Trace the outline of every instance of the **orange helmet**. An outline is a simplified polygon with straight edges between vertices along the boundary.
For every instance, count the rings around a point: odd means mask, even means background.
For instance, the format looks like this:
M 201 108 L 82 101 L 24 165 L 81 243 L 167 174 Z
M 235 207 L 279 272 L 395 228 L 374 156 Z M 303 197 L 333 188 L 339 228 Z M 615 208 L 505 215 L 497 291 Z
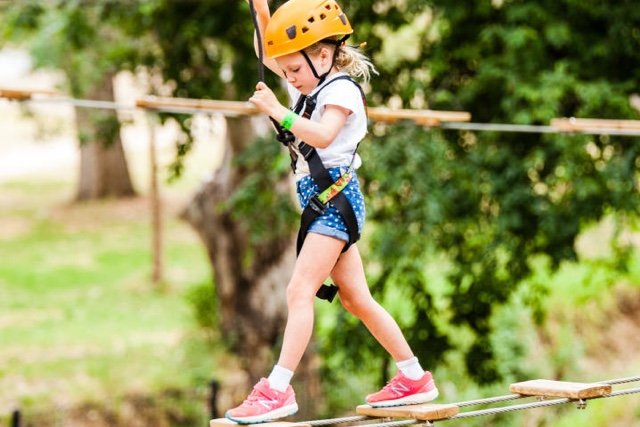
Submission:
M 275 11 L 268 24 L 265 31 L 265 45 L 267 57 L 275 58 L 302 50 L 326 38 L 337 35 L 351 34 L 353 30 L 347 18 L 335 0 L 289 0 Z

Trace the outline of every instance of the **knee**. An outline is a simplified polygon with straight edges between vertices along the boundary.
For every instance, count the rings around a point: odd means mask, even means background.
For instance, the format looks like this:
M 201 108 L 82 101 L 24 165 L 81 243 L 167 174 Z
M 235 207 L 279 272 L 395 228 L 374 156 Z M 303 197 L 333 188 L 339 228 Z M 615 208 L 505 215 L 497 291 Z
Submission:
M 356 317 L 361 318 L 370 310 L 372 306 L 375 302 L 370 294 L 366 295 L 353 295 L 345 296 L 341 295 L 340 300 L 342 304 L 345 309 Z
M 306 286 L 302 283 L 293 281 L 288 284 L 286 291 L 287 305 L 290 310 L 296 307 L 306 307 L 313 304 L 313 299 L 316 295 L 311 286 Z

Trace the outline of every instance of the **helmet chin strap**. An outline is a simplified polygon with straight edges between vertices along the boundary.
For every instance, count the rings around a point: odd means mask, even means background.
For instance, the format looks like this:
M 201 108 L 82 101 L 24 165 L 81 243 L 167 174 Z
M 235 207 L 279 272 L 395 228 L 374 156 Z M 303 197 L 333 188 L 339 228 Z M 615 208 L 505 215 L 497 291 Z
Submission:
M 329 70 L 321 75 L 319 75 L 316 69 L 308 55 L 305 50 L 302 50 L 301 53 L 310 67 L 313 74 L 316 79 L 319 79 L 316 87 L 322 84 L 333 68 L 338 54 L 338 48 L 348 39 L 350 35 L 346 35 L 338 40 L 324 40 L 320 43 L 323 43 L 335 45 L 335 49 L 332 56 L 331 66 L 330 66 Z

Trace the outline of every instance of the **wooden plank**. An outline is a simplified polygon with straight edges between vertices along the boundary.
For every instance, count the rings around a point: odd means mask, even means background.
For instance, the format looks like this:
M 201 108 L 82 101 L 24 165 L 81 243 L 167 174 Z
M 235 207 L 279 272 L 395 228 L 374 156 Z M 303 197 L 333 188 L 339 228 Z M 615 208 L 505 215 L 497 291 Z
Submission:
M 411 405 L 391 407 L 381 407 L 375 408 L 368 405 L 361 405 L 356 408 L 356 414 L 382 418 L 390 417 L 391 418 L 408 418 L 412 419 L 434 421 L 449 418 L 459 413 L 459 407 L 453 404 L 419 404 L 415 405 Z
M 0 88 L 0 98 L 4 98 L 8 99 L 21 101 L 31 99 L 35 95 L 44 95 L 51 96 L 57 94 L 53 91 L 41 89 L 28 89 L 6 88 Z
M 249 102 L 197 99 L 181 98 L 149 97 L 145 97 L 136 100 L 135 105 L 140 108 L 151 109 L 179 109 L 200 110 L 204 112 L 217 112 L 230 115 L 249 115 L 261 113 L 255 105 Z
M 215 100 L 180 98 L 145 97 L 136 100 L 135 105 L 140 108 L 151 109 L 180 109 L 197 110 L 205 112 L 216 112 L 228 115 L 253 115 L 261 112 L 251 102 Z M 367 109 L 370 120 L 392 123 L 401 120 L 411 120 L 419 124 L 427 126 L 436 126 L 443 122 L 455 122 L 468 121 L 472 118 L 469 112 L 422 110 L 411 110 L 405 109 L 393 110 L 386 108 L 371 107 Z
M 611 385 L 588 383 L 583 383 L 547 380 L 543 379 L 538 379 L 518 383 L 510 384 L 510 392 L 530 396 L 561 397 L 573 399 L 584 399 L 603 396 L 611 393 L 612 389 Z
M 425 126 L 436 126 L 444 122 L 468 122 L 471 118 L 471 114 L 467 112 L 457 111 L 418 110 L 404 109 L 400 109 L 394 110 L 382 107 L 372 107 L 368 109 L 368 115 L 371 120 L 389 123 L 393 123 L 402 120 L 410 120 Z
M 305 423 L 288 422 L 280 421 L 274 421 L 272 422 L 260 423 L 252 424 L 248 424 L 247 426 L 270 427 L 310 427 L 310 425 Z M 232 421 L 226 418 L 221 418 L 217 419 L 210 420 L 210 427 L 227 427 L 238 426 L 239 424 Z
M 551 126 L 561 131 L 565 131 L 569 132 L 591 130 L 613 129 L 618 130 L 640 130 L 640 120 L 621 120 L 599 119 L 595 119 L 561 118 L 551 119 Z

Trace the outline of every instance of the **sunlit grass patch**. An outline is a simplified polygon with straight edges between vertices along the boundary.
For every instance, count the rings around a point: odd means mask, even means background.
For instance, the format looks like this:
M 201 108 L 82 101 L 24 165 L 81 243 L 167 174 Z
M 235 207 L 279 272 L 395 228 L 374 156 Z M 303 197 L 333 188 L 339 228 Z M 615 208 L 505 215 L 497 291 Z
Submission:
M 0 242 L 0 394 L 0 414 L 8 412 L 12 407 L 52 401 L 56 403 L 108 399 L 132 392 L 152 393 L 156 390 L 179 387 L 188 388 L 212 373 L 213 356 L 209 347 L 203 351 L 186 295 L 190 288 L 211 280 L 210 268 L 200 241 L 188 225 L 176 218 L 176 207 L 165 213 L 164 240 L 165 281 L 159 286 L 151 283 L 151 231 L 147 201 L 141 198 L 72 204 L 69 186 L 60 181 L 41 185 L 30 181 L 0 183 L 2 225 L 7 229 L 18 228 L 12 233 L 4 233 Z

